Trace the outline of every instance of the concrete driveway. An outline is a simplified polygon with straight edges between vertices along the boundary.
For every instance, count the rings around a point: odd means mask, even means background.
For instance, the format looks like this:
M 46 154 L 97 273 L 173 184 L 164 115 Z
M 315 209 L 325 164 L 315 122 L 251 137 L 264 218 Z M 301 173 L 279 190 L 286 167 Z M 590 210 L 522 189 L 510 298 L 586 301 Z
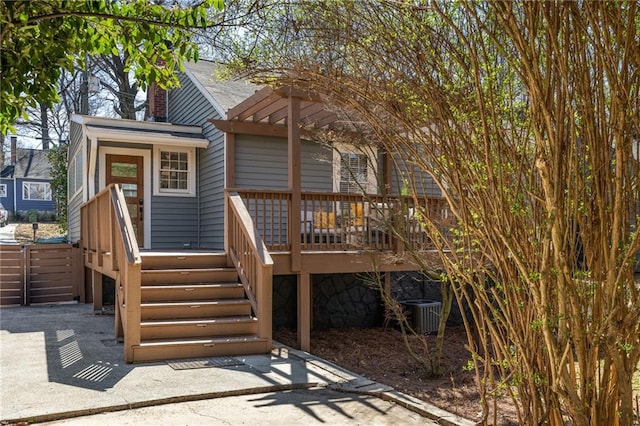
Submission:
M 0 244 L 17 244 L 17 243 L 14 237 L 14 233 L 17 226 L 17 224 L 8 224 L 4 227 L 0 227 Z
M 125 364 L 123 357 L 123 346 L 114 341 L 112 316 L 94 315 L 90 304 L 67 304 L 0 308 L 0 424 L 21 422 L 67 424 L 251 424 L 375 424 L 468 425 L 472 423 L 304 352 L 275 344 L 271 354 L 136 364 Z

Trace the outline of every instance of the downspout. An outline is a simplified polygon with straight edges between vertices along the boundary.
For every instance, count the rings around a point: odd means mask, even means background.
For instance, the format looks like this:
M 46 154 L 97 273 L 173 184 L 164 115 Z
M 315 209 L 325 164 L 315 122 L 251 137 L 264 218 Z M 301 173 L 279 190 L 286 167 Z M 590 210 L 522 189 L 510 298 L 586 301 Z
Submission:
M 200 249 L 201 247 L 201 188 L 199 178 L 200 164 L 199 160 L 201 155 L 200 154 L 200 149 L 196 147 L 195 151 L 196 159 L 196 166 L 195 170 L 196 176 L 196 188 L 195 188 L 197 196 L 197 204 L 198 208 L 197 221 L 197 248 Z
M 98 146 L 98 142 L 97 137 L 92 137 L 90 147 L 89 161 L 88 180 L 89 200 L 95 196 L 95 179 L 96 161 Z

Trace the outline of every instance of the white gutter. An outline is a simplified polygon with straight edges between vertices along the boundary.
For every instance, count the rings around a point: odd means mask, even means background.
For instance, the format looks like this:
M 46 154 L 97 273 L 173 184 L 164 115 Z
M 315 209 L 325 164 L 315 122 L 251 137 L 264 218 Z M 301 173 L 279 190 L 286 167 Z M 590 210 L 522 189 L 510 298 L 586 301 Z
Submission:
M 207 148 L 209 144 L 208 140 L 202 137 L 194 137 L 176 136 L 168 133 L 152 132 L 143 132 L 132 130 L 128 130 L 108 128 L 99 128 L 91 126 L 86 126 L 86 132 L 89 137 L 93 139 L 97 139 L 114 142 L 141 143 L 156 145 L 179 145 L 185 147 Z
M 137 129 L 142 130 L 164 132 L 174 132 L 197 135 L 201 135 L 203 129 L 199 126 L 189 125 L 177 125 L 169 123 L 143 121 L 97 117 L 72 114 L 71 120 L 84 126 L 104 126 L 100 129 L 109 130 L 124 130 L 132 131 Z

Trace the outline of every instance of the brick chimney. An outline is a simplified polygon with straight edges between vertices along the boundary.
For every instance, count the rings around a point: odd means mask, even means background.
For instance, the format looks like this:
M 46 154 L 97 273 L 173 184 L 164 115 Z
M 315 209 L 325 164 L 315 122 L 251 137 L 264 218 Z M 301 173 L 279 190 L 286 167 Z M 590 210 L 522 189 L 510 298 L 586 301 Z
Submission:
M 149 120 L 157 122 L 167 122 L 167 91 L 161 88 L 157 83 L 153 82 L 149 87 L 148 92 L 148 96 Z
M 147 93 L 148 101 L 148 120 L 158 122 L 167 122 L 167 91 L 159 86 L 156 82 L 152 82 L 149 86 Z M 164 61 L 158 59 L 156 65 L 164 66 Z

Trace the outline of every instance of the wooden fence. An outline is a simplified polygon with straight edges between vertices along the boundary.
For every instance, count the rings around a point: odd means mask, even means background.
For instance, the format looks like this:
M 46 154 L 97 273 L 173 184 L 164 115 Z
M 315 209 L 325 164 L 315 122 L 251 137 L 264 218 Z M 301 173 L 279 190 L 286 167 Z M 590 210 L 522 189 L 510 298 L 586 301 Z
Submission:
M 31 245 L 0 245 L 0 306 L 15 305 L 24 305 L 76 301 L 85 302 L 83 262 L 81 249 L 69 244 L 35 244 Z

